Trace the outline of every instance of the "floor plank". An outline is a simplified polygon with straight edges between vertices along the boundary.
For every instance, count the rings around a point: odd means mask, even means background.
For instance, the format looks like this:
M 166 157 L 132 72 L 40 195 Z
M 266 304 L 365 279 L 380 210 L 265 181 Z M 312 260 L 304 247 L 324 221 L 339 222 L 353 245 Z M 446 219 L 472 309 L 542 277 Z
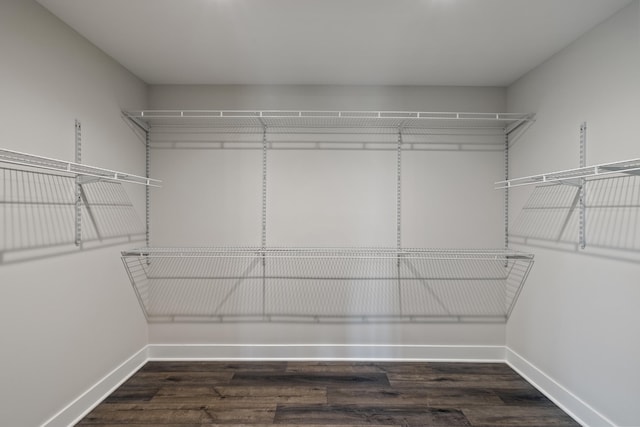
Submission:
M 577 426 L 578 424 L 560 409 L 554 406 L 533 407 L 529 406 L 522 407 L 516 406 L 500 407 L 490 406 L 485 407 L 476 407 L 463 409 L 463 413 L 471 423 L 473 427 L 534 427 L 543 426 L 547 427 L 558 426 Z
M 291 386 L 300 385 L 331 386 L 352 386 L 356 385 L 377 386 L 389 386 L 389 380 L 385 374 L 342 374 L 317 372 L 311 373 L 294 373 L 288 372 L 283 374 L 259 373 L 238 373 L 234 375 L 231 384 L 234 385 L 252 385 L 256 386 L 271 385 L 287 385 Z
M 331 424 L 340 423 L 347 424 L 390 425 L 397 424 L 405 426 L 424 426 L 429 425 L 441 427 L 462 427 L 471 425 L 461 411 L 454 409 L 438 409 L 402 406 L 396 407 L 373 407 L 354 405 L 318 405 L 300 406 L 278 405 L 274 424 L 291 423 L 304 425 L 309 423 L 322 424 Z

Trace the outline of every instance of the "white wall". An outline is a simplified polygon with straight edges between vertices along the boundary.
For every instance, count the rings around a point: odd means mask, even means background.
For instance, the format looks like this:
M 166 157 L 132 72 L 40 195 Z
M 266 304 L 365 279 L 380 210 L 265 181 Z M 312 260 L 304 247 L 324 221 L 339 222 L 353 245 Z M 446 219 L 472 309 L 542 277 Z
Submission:
M 0 426 L 33 426 L 42 424 L 146 344 L 146 324 L 119 258 L 123 244 L 107 247 L 98 244 L 93 250 L 78 251 L 72 245 L 68 254 L 48 252 L 43 258 L 14 263 L 0 262 Z M 2 55 L 0 70 L 0 118 L 0 147 L 73 161 L 74 157 L 74 119 L 80 119 L 83 127 L 83 163 L 144 175 L 144 147 L 119 114 L 124 107 L 143 107 L 146 101 L 146 86 L 32 0 L 3 0 L 0 4 L 0 51 Z M 144 207 L 143 190 L 126 188 L 141 214 Z
M 536 253 L 536 263 L 508 325 L 507 345 L 521 356 L 597 411 L 577 403 L 570 409 L 588 425 L 608 425 L 605 418 L 620 426 L 640 426 L 640 368 L 640 339 L 638 334 L 640 290 L 637 245 L 625 243 L 625 239 L 602 239 L 601 234 L 637 237 L 638 201 L 636 196 L 635 206 L 626 211 L 610 207 L 608 216 L 593 208 L 587 210 L 587 248 L 583 250 L 544 239 L 522 249 Z M 640 143 L 637 130 L 640 113 L 640 4 L 636 1 L 512 85 L 508 91 L 507 99 L 509 111 L 530 111 L 538 113 L 536 122 L 511 150 L 511 173 L 513 177 L 578 167 L 579 125 L 584 120 L 588 124 L 587 165 L 640 157 Z M 511 212 L 514 220 L 532 189 L 512 190 Z M 626 187 L 610 187 L 617 193 L 606 198 L 611 205 L 635 191 L 638 181 L 627 180 Z M 587 191 L 598 192 L 605 184 L 588 184 Z
M 374 246 L 395 247 L 396 213 L 396 152 L 392 143 L 390 151 L 362 150 L 270 150 L 268 154 L 268 246 L 370 247 Z M 262 165 L 260 150 L 154 149 L 152 153 L 152 174 L 164 180 L 164 187 L 152 195 L 152 246 L 260 246 Z M 493 182 L 503 178 L 503 154 L 499 145 L 496 152 L 427 151 L 403 153 L 403 246 L 408 247 L 453 248 L 501 247 L 503 243 L 502 193 L 493 190 Z M 151 109 L 220 109 L 462 111 L 498 112 L 504 109 L 504 88 L 278 86 L 151 86 L 149 96 Z M 150 324 L 150 343 L 261 344 L 389 344 L 504 345 L 504 325 L 439 325 L 433 324 L 387 325 L 231 324 Z

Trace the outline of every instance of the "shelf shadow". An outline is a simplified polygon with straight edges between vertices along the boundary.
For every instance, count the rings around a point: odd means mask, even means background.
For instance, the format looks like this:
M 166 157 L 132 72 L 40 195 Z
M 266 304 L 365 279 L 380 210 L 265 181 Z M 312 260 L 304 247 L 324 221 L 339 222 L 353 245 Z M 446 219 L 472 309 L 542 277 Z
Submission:
M 98 181 L 83 184 L 81 194 L 81 245 L 76 247 L 76 183 L 74 178 L 41 172 L 11 169 L 0 169 L 0 263 L 5 264 L 68 254 L 79 250 L 124 243 L 143 241 L 145 237 L 145 229 L 138 217 L 134 207 L 121 183 Z
M 587 181 L 585 185 L 585 229 L 586 245 L 593 256 L 598 256 L 598 251 L 604 257 L 628 261 L 635 259 L 640 260 L 640 176 L 627 175 Z M 510 230 L 511 242 L 566 251 L 579 251 L 579 189 L 575 186 L 558 184 L 536 187 Z
M 362 128 L 338 128 L 319 129 L 273 128 L 266 134 L 268 150 L 369 151 L 397 151 L 398 130 L 373 128 L 364 133 Z M 151 148 L 155 150 L 263 150 L 263 128 L 231 128 L 209 129 L 201 127 L 189 128 L 182 126 L 163 126 L 158 128 L 152 128 L 150 134 Z M 453 129 L 449 128 L 419 129 L 405 128 L 402 132 L 402 151 L 504 152 L 504 129 L 494 128 Z

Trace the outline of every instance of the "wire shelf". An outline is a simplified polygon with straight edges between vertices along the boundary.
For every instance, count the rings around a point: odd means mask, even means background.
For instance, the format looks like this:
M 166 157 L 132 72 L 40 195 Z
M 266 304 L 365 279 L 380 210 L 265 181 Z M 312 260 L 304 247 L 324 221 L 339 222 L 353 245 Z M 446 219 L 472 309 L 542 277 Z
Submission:
M 533 263 L 533 255 L 508 250 L 467 250 L 351 248 L 143 248 L 122 252 L 122 258 L 145 315 L 150 322 L 171 322 L 190 321 L 213 322 L 246 320 L 273 321 L 398 321 L 403 322 L 460 321 L 503 322 L 508 318 Z
M 497 128 L 509 131 L 520 124 L 534 120 L 531 114 L 505 113 L 422 112 L 362 111 L 280 111 L 276 110 L 262 111 L 196 110 L 138 110 L 124 112 L 125 116 L 150 126 L 201 126 L 211 128 L 240 129 L 244 132 L 262 132 L 265 128 L 274 129 L 330 129 L 350 128 L 357 129 L 399 129 L 491 128 Z
M 579 179 L 596 179 L 609 176 L 615 174 L 640 175 L 640 159 L 627 160 L 590 166 L 524 177 L 501 181 L 495 183 L 495 188 L 500 189 L 531 185 L 565 184 L 580 185 Z
M 101 180 L 139 184 L 155 187 L 159 187 L 161 181 L 154 179 L 92 166 L 61 160 L 24 153 L 5 149 L 0 149 L 0 163 L 30 168 L 37 170 L 44 170 L 51 171 L 68 176 L 90 177 Z

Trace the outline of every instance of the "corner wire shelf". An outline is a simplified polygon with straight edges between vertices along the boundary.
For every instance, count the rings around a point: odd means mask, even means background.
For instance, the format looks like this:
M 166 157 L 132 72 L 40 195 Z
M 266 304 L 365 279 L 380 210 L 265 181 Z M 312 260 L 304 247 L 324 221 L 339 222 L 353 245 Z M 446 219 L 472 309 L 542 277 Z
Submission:
M 500 189 L 531 185 L 565 184 L 579 186 L 581 179 L 596 179 L 616 174 L 640 175 L 640 159 L 631 159 L 622 161 L 606 163 L 554 172 L 517 178 L 501 181 L 495 183 L 495 189 Z
M 78 163 L 19 152 L 5 149 L 0 149 L 0 163 L 42 170 L 52 171 L 67 176 L 78 177 L 86 181 L 95 180 L 102 180 L 114 182 L 120 182 L 145 185 L 151 187 L 159 187 L 162 181 L 154 179 L 97 167 L 90 166 Z
M 122 252 L 122 259 L 148 322 L 231 322 L 235 321 L 358 322 L 504 322 L 508 319 L 533 263 L 533 255 L 507 250 L 467 250 L 360 248 L 144 248 Z

